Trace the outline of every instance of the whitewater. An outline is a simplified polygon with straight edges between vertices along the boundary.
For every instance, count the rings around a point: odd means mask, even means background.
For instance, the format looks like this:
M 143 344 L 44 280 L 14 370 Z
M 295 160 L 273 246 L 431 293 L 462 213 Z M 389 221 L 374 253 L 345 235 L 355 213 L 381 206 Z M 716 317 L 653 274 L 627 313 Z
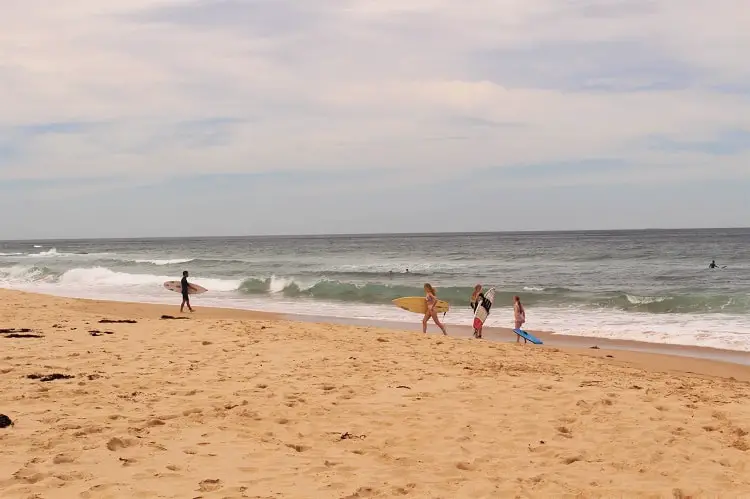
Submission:
M 195 298 L 195 305 L 261 310 L 289 314 L 409 322 L 419 322 L 419 318 L 390 304 L 394 297 L 420 295 L 423 282 L 430 282 L 438 288 L 438 295 L 453 305 L 445 320 L 449 325 L 470 324 L 469 294 L 474 283 L 497 287 L 496 306 L 488 322 L 488 326 L 510 326 L 512 296 L 520 295 L 528 311 L 528 328 L 565 334 L 750 351 L 750 229 L 716 230 L 342 236 L 4 242 L 0 244 L 0 287 L 66 296 L 179 305 L 179 296 L 162 288 L 163 281 L 178 279 L 183 269 L 190 271 L 193 281 L 211 291 Z M 714 258 L 724 269 L 708 270 L 707 265 Z

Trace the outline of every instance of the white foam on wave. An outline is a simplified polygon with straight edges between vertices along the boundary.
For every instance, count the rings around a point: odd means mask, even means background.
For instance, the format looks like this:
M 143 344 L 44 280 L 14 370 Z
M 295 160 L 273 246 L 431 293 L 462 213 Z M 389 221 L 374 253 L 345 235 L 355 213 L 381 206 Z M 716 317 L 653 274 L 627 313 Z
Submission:
M 750 317 L 742 315 L 720 314 L 656 314 L 629 312 L 617 310 L 596 310 L 577 308 L 550 308 L 531 309 L 527 315 L 532 322 L 528 327 L 573 336 L 586 336 L 664 344 L 696 346 L 745 351 L 750 351 Z
M 0 283 L 21 284 L 39 281 L 44 278 L 43 270 L 37 267 L 17 265 L 12 267 L 0 268 Z
M 269 287 L 269 291 L 274 294 L 282 293 L 286 287 L 296 283 L 293 279 L 281 278 L 272 275 L 270 279 Z M 299 283 L 296 284 L 299 286 Z
M 626 298 L 631 304 L 638 305 L 645 305 L 653 303 L 659 303 L 665 301 L 669 299 L 668 297 L 662 297 L 638 296 L 634 295 L 626 294 Z
M 154 293 L 163 291 L 163 282 L 171 280 L 178 280 L 179 276 L 128 273 L 115 271 L 102 267 L 75 268 L 67 271 L 58 277 L 44 274 L 43 270 L 37 267 L 21 266 L 0 269 L 0 285 L 12 288 L 50 292 L 57 294 L 75 293 L 86 292 L 88 297 L 93 293 L 101 293 L 102 297 L 106 298 L 114 292 L 125 292 L 135 301 L 139 301 L 139 295 L 147 296 Z M 215 292 L 228 292 L 237 290 L 241 282 L 237 280 L 212 278 L 214 279 L 197 279 L 195 282 Z
M 176 259 L 140 259 L 132 260 L 136 263 L 147 264 L 151 264 L 159 266 L 163 266 L 170 265 L 187 263 L 191 262 L 195 259 L 191 258 L 178 258 Z
M 107 257 L 113 257 L 113 255 L 108 253 L 92 253 L 80 252 L 76 253 L 60 252 L 57 248 L 53 247 L 50 249 L 36 253 L 23 254 L 24 257 L 30 259 L 57 259 L 55 258 L 64 259 L 87 259 Z
M 115 271 L 102 267 L 72 269 L 64 273 L 58 280 L 58 284 L 63 287 L 92 288 L 130 287 L 155 286 L 162 286 L 165 281 L 179 279 L 178 276 L 127 273 Z M 199 279 L 194 282 L 203 286 L 212 291 L 236 291 L 242 281 L 236 280 L 214 279 Z
M 27 256 L 32 257 L 56 257 L 63 256 L 66 254 L 60 254 L 56 248 L 51 248 L 51 249 L 37 253 L 32 253 L 27 255 Z

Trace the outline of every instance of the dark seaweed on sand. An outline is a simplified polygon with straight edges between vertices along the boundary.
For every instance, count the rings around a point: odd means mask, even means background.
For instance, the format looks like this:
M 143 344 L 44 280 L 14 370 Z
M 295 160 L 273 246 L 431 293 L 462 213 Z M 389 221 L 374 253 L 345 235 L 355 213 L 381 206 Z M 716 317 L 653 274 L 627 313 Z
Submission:
M 31 334 L 33 329 L 27 328 L 4 328 L 0 330 L 0 334 L 4 335 L 5 338 L 43 338 L 43 335 L 35 334 Z
M 54 373 L 52 374 L 46 375 L 32 374 L 27 376 L 27 378 L 37 380 L 41 382 L 47 382 L 56 380 L 61 379 L 70 379 L 75 377 L 73 375 L 69 375 L 58 373 Z

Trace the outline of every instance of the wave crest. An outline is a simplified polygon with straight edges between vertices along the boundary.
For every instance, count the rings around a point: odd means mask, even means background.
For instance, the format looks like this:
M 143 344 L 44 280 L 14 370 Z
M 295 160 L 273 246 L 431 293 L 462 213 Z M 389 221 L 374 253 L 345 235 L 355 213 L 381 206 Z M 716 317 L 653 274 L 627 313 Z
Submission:
M 158 266 L 163 266 L 180 264 L 192 262 L 195 259 L 189 258 L 178 259 L 138 259 L 134 260 L 135 263 L 146 264 L 150 264 Z

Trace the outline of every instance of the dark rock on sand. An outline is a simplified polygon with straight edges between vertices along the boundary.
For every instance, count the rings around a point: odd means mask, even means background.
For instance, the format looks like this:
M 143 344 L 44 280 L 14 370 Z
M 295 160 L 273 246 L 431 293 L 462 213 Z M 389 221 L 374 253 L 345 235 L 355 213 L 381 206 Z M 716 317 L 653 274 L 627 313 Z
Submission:
M 3 414 L 0 414 L 0 428 L 6 428 L 11 426 L 14 424 L 12 420 L 7 416 Z

